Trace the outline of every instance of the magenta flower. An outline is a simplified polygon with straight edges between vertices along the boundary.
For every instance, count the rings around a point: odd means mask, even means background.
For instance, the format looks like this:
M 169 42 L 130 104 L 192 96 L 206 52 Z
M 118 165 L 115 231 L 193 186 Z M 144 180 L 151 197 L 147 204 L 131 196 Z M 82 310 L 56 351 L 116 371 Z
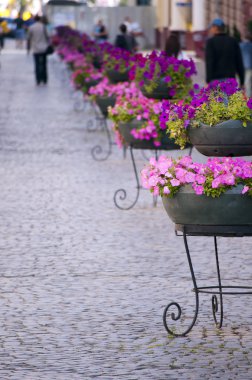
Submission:
M 241 194 L 250 194 L 250 189 L 252 189 L 252 163 L 240 158 L 209 158 L 206 164 L 192 163 L 191 157 L 185 157 L 176 160 L 169 157 L 162 156 L 158 160 L 151 158 L 149 165 L 145 166 L 141 173 L 142 183 L 144 187 L 152 191 L 158 187 L 160 195 L 174 196 L 179 189 L 186 184 L 190 184 L 196 195 L 201 195 L 206 194 L 215 197 L 220 195 L 229 189 L 240 184 L 244 186 L 242 187 Z M 174 172 L 176 176 L 174 179 Z
M 172 179 L 170 182 L 172 186 L 179 186 L 180 185 L 180 181 L 177 179 Z
M 243 194 L 247 193 L 249 190 L 249 186 L 245 185 L 243 188 L 242 193 Z
M 192 183 L 192 187 L 197 195 L 202 195 L 204 192 L 204 187 L 200 185 L 198 185 L 194 183 L 193 185 Z

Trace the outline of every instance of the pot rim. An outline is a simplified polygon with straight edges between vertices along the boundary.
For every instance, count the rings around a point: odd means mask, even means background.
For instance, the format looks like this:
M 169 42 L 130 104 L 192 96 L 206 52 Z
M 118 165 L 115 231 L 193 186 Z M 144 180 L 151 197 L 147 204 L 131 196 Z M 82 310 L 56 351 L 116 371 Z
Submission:
M 247 122 L 246 128 L 244 125 L 243 127 L 242 121 L 235 119 L 228 119 L 230 120 L 225 120 L 220 122 L 216 124 L 211 126 L 208 124 L 207 124 L 200 122 L 200 124 L 198 127 L 194 127 L 191 125 L 189 125 L 189 131 L 193 131 L 199 129 L 217 128 L 220 129 L 228 129 L 226 128 L 233 129 L 248 128 L 252 128 L 252 121 Z
M 173 197 L 168 197 L 170 196 L 163 195 L 162 198 L 169 199 L 169 200 L 174 199 L 177 195 L 182 194 L 194 195 L 201 199 L 204 198 L 208 199 L 217 200 L 221 198 L 222 196 L 231 194 L 234 195 L 234 194 L 244 196 L 242 197 L 246 197 L 246 196 L 252 199 L 247 193 L 243 194 L 242 195 L 242 190 L 244 186 L 243 184 L 238 184 L 234 186 L 233 185 L 231 189 L 228 189 L 222 194 L 218 197 L 207 196 L 206 194 L 197 195 L 193 189 L 191 184 L 184 184 L 186 185 L 182 185 L 179 190 Z

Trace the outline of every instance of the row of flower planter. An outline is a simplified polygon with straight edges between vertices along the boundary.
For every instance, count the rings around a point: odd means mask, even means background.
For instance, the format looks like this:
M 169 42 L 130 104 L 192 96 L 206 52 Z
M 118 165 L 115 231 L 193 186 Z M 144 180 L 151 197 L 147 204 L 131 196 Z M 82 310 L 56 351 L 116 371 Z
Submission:
M 189 183 L 180 189 L 177 194 L 173 197 L 162 196 L 162 201 L 165 209 L 168 215 L 175 224 L 189 225 L 216 226 L 231 226 L 235 225 L 244 226 L 252 226 L 252 204 L 251 197 L 247 194 L 242 194 L 243 185 L 234 186 L 219 197 L 215 198 L 204 195 L 197 195 Z M 230 120 L 218 124 L 212 128 L 207 125 L 202 125 L 198 128 L 189 128 L 189 137 L 192 144 L 201 153 L 207 156 L 246 156 L 252 154 L 252 123 L 248 123 L 246 129 L 239 120 Z M 153 144 L 153 141 L 135 139 L 132 134 L 132 130 L 140 128 L 143 122 L 135 120 L 129 123 L 120 123 L 118 128 L 120 133 L 127 145 L 135 149 L 162 150 L 166 151 L 180 149 L 170 138 L 164 130 L 162 133 L 161 143 L 158 147 Z M 115 106 L 116 98 L 105 98 L 97 97 L 96 101 L 102 112 L 107 117 L 107 108 Z M 162 87 L 156 90 L 155 97 L 162 99 Z
M 138 179 L 132 149 L 171 150 L 187 147 L 189 143 L 193 144 L 199 152 L 207 156 L 239 156 L 252 155 L 252 100 L 246 102 L 241 92 L 238 92 L 232 82 L 219 84 L 213 90 L 208 88 L 195 95 L 183 93 L 188 87 L 189 79 L 194 70 L 192 64 L 168 59 L 164 53 L 158 54 L 154 51 L 149 58 L 140 57 L 131 73 L 125 61 L 121 60 L 117 50 L 111 61 L 117 60 L 118 71 L 114 72 L 111 68 L 106 67 L 105 74 L 110 81 L 111 86 L 105 81 L 95 89 L 95 81 L 88 81 L 89 92 L 105 117 L 109 116 L 113 120 L 115 133 L 120 135 L 120 139 L 131 147 L 130 151 L 137 180 L 137 197 L 130 207 L 122 208 L 118 202 L 118 198 L 124 200 L 127 196 L 125 189 L 119 189 L 114 196 L 114 202 L 120 209 L 130 209 L 136 204 L 141 186 Z M 176 160 L 168 157 L 161 156 L 157 158 L 151 158 L 149 165 L 142 170 L 142 186 L 152 192 L 155 198 L 160 195 L 169 218 L 176 224 L 175 231 L 182 231 L 196 299 L 196 307 L 191 325 L 182 333 L 169 328 L 167 321 L 168 316 L 174 323 L 183 319 L 183 310 L 178 302 L 170 302 L 164 310 L 163 319 L 166 330 L 172 335 L 185 336 L 195 324 L 199 310 L 199 292 L 212 294 L 212 309 L 216 326 L 221 328 L 223 319 L 223 294 L 251 294 L 251 287 L 237 286 L 222 286 L 219 265 L 216 235 L 229 236 L 240 236 L 246 229 L 246 234 L 252 236 L 252 164 L 240 158 L 236 159 L 229 157 L 208 159 L 207 164 L 198 164 L 193 162 L 191 157 L 183 157 Z M 188 233 L 214 236 L 216 266 L 217 264 L 217 286 L 198 287 L 186 237 Z M 133 88 L 128 87 L 123 96 L 120 88 L 112 85 L 134 78 L 145 98 Z M 96 46 L 92 59 L 95 66 L 100 70 L 102 66 L 99 53 L 102 48 Z M 174 97 L 176 93 L 184 102 L 158 102 L 146 101 L 146 98 L 162 100 Z M 107 66 L 113 66 L 107 54 Z M 217 311 L 220 316 L 219 323 L 217 319 Z M 162 73 L 158 79 L 156 75 Z M 94 72 L 93 79 L 97 79 Z
M 229 81 L 228 83 L 219 84 L 213 89 L 209 87 L 192 96 L 191 104 L 187 101 L 171 105 L 170 101 L 162 104 L 163 114 L 159 117 L 164 126 L 158 131 L 160 137 L 158 142 L 151 138 L 136 138 L 132 132 L 141 130 L 142 125 L 146 125 L 146 120 L 134 120 L 130 118 L 126 123 L 119 115 L 118 130 L 124 141 L 134 149 L 172 150 L 186 147 L 189 141 L 201 153 L 207 156 L 240 156 L 252 154 L 252 127 L 250 111 L 251 103 L 247 106 L 241 95 L 237 91 L 233 82 Z M 173 197 L 162 194 L 164 204 L 167 211 L 175 223 L 196 224 L 250 224 L 250 218 L 246 216 L 246 210 L 250 210 L 251 200 L 249 196 L 250 183 L 247 190 L 242 196 L 237 183 L 232 183 L 227 191 L 213 198 L 204 194 L 195 194 L 189 184 L 183 185 Z M 171 73 L 162 79 L 155 77 L 155 70 L 148 70 L 148 59 L 142 58 L 141 64 L 135 68 L 133 75 L 130 69 L 122 72 L 107 68 L 105 72 L 111 83 L 119 83 L 134 78 L 137 82 L 139 87 L 144 95 L 149 98 L 164 99 L 170 98 L 175 95 L 172 91 L 183 91 L 183 83 L 171 87 L 171 92 L 167 90 L 169 82 L 173 80 Z M 107 117 L 109 107 L 116 106 L 116 96 L 105 97 L 97 95 L 95 100 L 104 116 Z M 155 53 L 149 57 L 153 60 L 153 67 L 164 67 L 166 58 L 163 54 L 159 56 Z M 229 114 L 233 117 L 240 115 L 245 118 L 241 120 L 226 120 Z M 92 88 L 99 80 L 88 81 L 87 87 Z M 211 125 L 206 123 L 206 116 L 210 117 Z M 125 100 L 133 103 L 135 99 Z M 224 122 L 218 123 L 223 116 Z M 219 120 L 213 113 L 219 114 Z M 140 119 L 145 112 L 141 111 Z M 228 206 L 229 212 L 224 212 Z M 171 135 L 167 134 L 166 128 Z M 241 205 L 237 206 L 241 200 Z M 175 129 L 178 124 L 179 128 Z

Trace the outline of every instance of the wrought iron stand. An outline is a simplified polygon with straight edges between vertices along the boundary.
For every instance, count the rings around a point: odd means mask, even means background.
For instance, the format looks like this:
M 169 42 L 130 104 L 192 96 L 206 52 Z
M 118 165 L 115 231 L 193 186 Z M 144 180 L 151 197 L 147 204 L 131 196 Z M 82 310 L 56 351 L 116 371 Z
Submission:
M 120 203 L 127 199 L 127 193 L 125 189 L 119 189 L 114 193 L 114 197 L 113 197 L 116 207 L 122 210 L 129 210 L 133 208 L 137 202 L 139 197 L 140 191 L 142 189 L 143 189 L 140 183 L 139 177 L 134 154 L 134 148 L 131 146 L 129 147 L 131 160 L 135 177 L 136 183 L 136 195 L 134 201 L 128 206 L 123 205 L 123 203 Z M 153 205 L 156 206 L 157 202 L 157 197 L 153 195 Z M 159 151 L 155 150 L 155 157 L 157 160 L 158 156 L 158 152 Z
M 174 321 L 179 321 L 182 316 L 182 309 L 179 303 L 174 302 L 169 303 L 166 307 L 163 314 L 163 323 L 168 333 L 174 336 L 185 336 L 191 331 L 197 320 L 199 309 L 199 293 L 206 293 L 212 295 L 212 307 L 213 317 L 217 328 L 221 328 L 223 323 L 223 295 L 235 295 L 252 294 L 252 286 L 246 286 L 222 285 L 219 260 L 217 237 L 235 237 L 252 236 L 252 226 L 217 226 L 183 225 L 175 225 L 175 231 L 177 236 L 183 236 L 186 253 L 188 261 L 193 284 L 193 290 L 195 294 L 195 307 L 193 319 L 189 327 L 184 331 L 180 333 L 173 331 L 168 325 L 168 317 Z M 187 236 L 213 236 L 214 238 L 215 257 L 217 274 L 217 285 L 213 286 L 198 286 L 192 262 L 187 239 Z M 177 313 L 171 312 L 170 308 L 175 308 Z
M 107 136 L 108 147 L 107 149 L 105 148 L 101 145 L 97 145 L 92 148 L 91 152 L 92 158 L 96 161 L 104 161 L 108 159 L 112 152 L 112 146 L 116 144 L 113 142 L 112 141 L 111 135 L 107 122 L 107 118 L 99 116 L 97 120 L 99 120 L 102 125 L 103 125 L 102 130 L 106 131 L 105 132 L 106 138 Z
M 125 189 L 118 189 L 114 194 L 114 198 L 113 196 L 115 206 L 120 209 L 123 210 L 129 210 L 133 208 L 137 202 L 140 194 L 140 190 L 142 190 L 143 189 L 140 183 L 138 172 L 136 165 L 136 162 L 134 154 L 134 149 L 137 149 L 130 145 L 129 147 L 131 160 L 135 177 L 136 181 L 136 193 L 134 201 L 128 206 L 125 206 L 122 202 L 126 200 L 127 198 L 127 193 Z M 162 149 L 154 149 L 152 151 L 154 150 L 154 155 L 156 159 L 157 160 Z M 157 203 L 157 196 L 153 196 L 153 206 L 156 207 Z M 144 159 L 149 160 L 149 158 L 145 155 L 144 151 L 149 149 L 144 150 L 142 148 L 142 154 L 144 158 Z M 191 156 L 193 147 L 190 147 L 189 154 Z

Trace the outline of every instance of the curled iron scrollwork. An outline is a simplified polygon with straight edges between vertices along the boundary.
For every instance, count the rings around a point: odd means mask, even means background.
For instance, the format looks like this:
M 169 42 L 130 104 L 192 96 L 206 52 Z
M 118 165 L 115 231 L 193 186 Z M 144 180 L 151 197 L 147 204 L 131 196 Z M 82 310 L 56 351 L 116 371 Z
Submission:
M 132 209 L 137 202 L 137 201 L 139 197 L 139 187 L 137 187 L 137 192 L 135 200 L 128 206 L 123 206 L 120 201 L 124 202 L 127 198 L 127 193 L 125 189 L 119 189 L 115 192 L 114 197 L 114 203 L 116 206 L 118 208 L 122 210 L 128 210 Z

